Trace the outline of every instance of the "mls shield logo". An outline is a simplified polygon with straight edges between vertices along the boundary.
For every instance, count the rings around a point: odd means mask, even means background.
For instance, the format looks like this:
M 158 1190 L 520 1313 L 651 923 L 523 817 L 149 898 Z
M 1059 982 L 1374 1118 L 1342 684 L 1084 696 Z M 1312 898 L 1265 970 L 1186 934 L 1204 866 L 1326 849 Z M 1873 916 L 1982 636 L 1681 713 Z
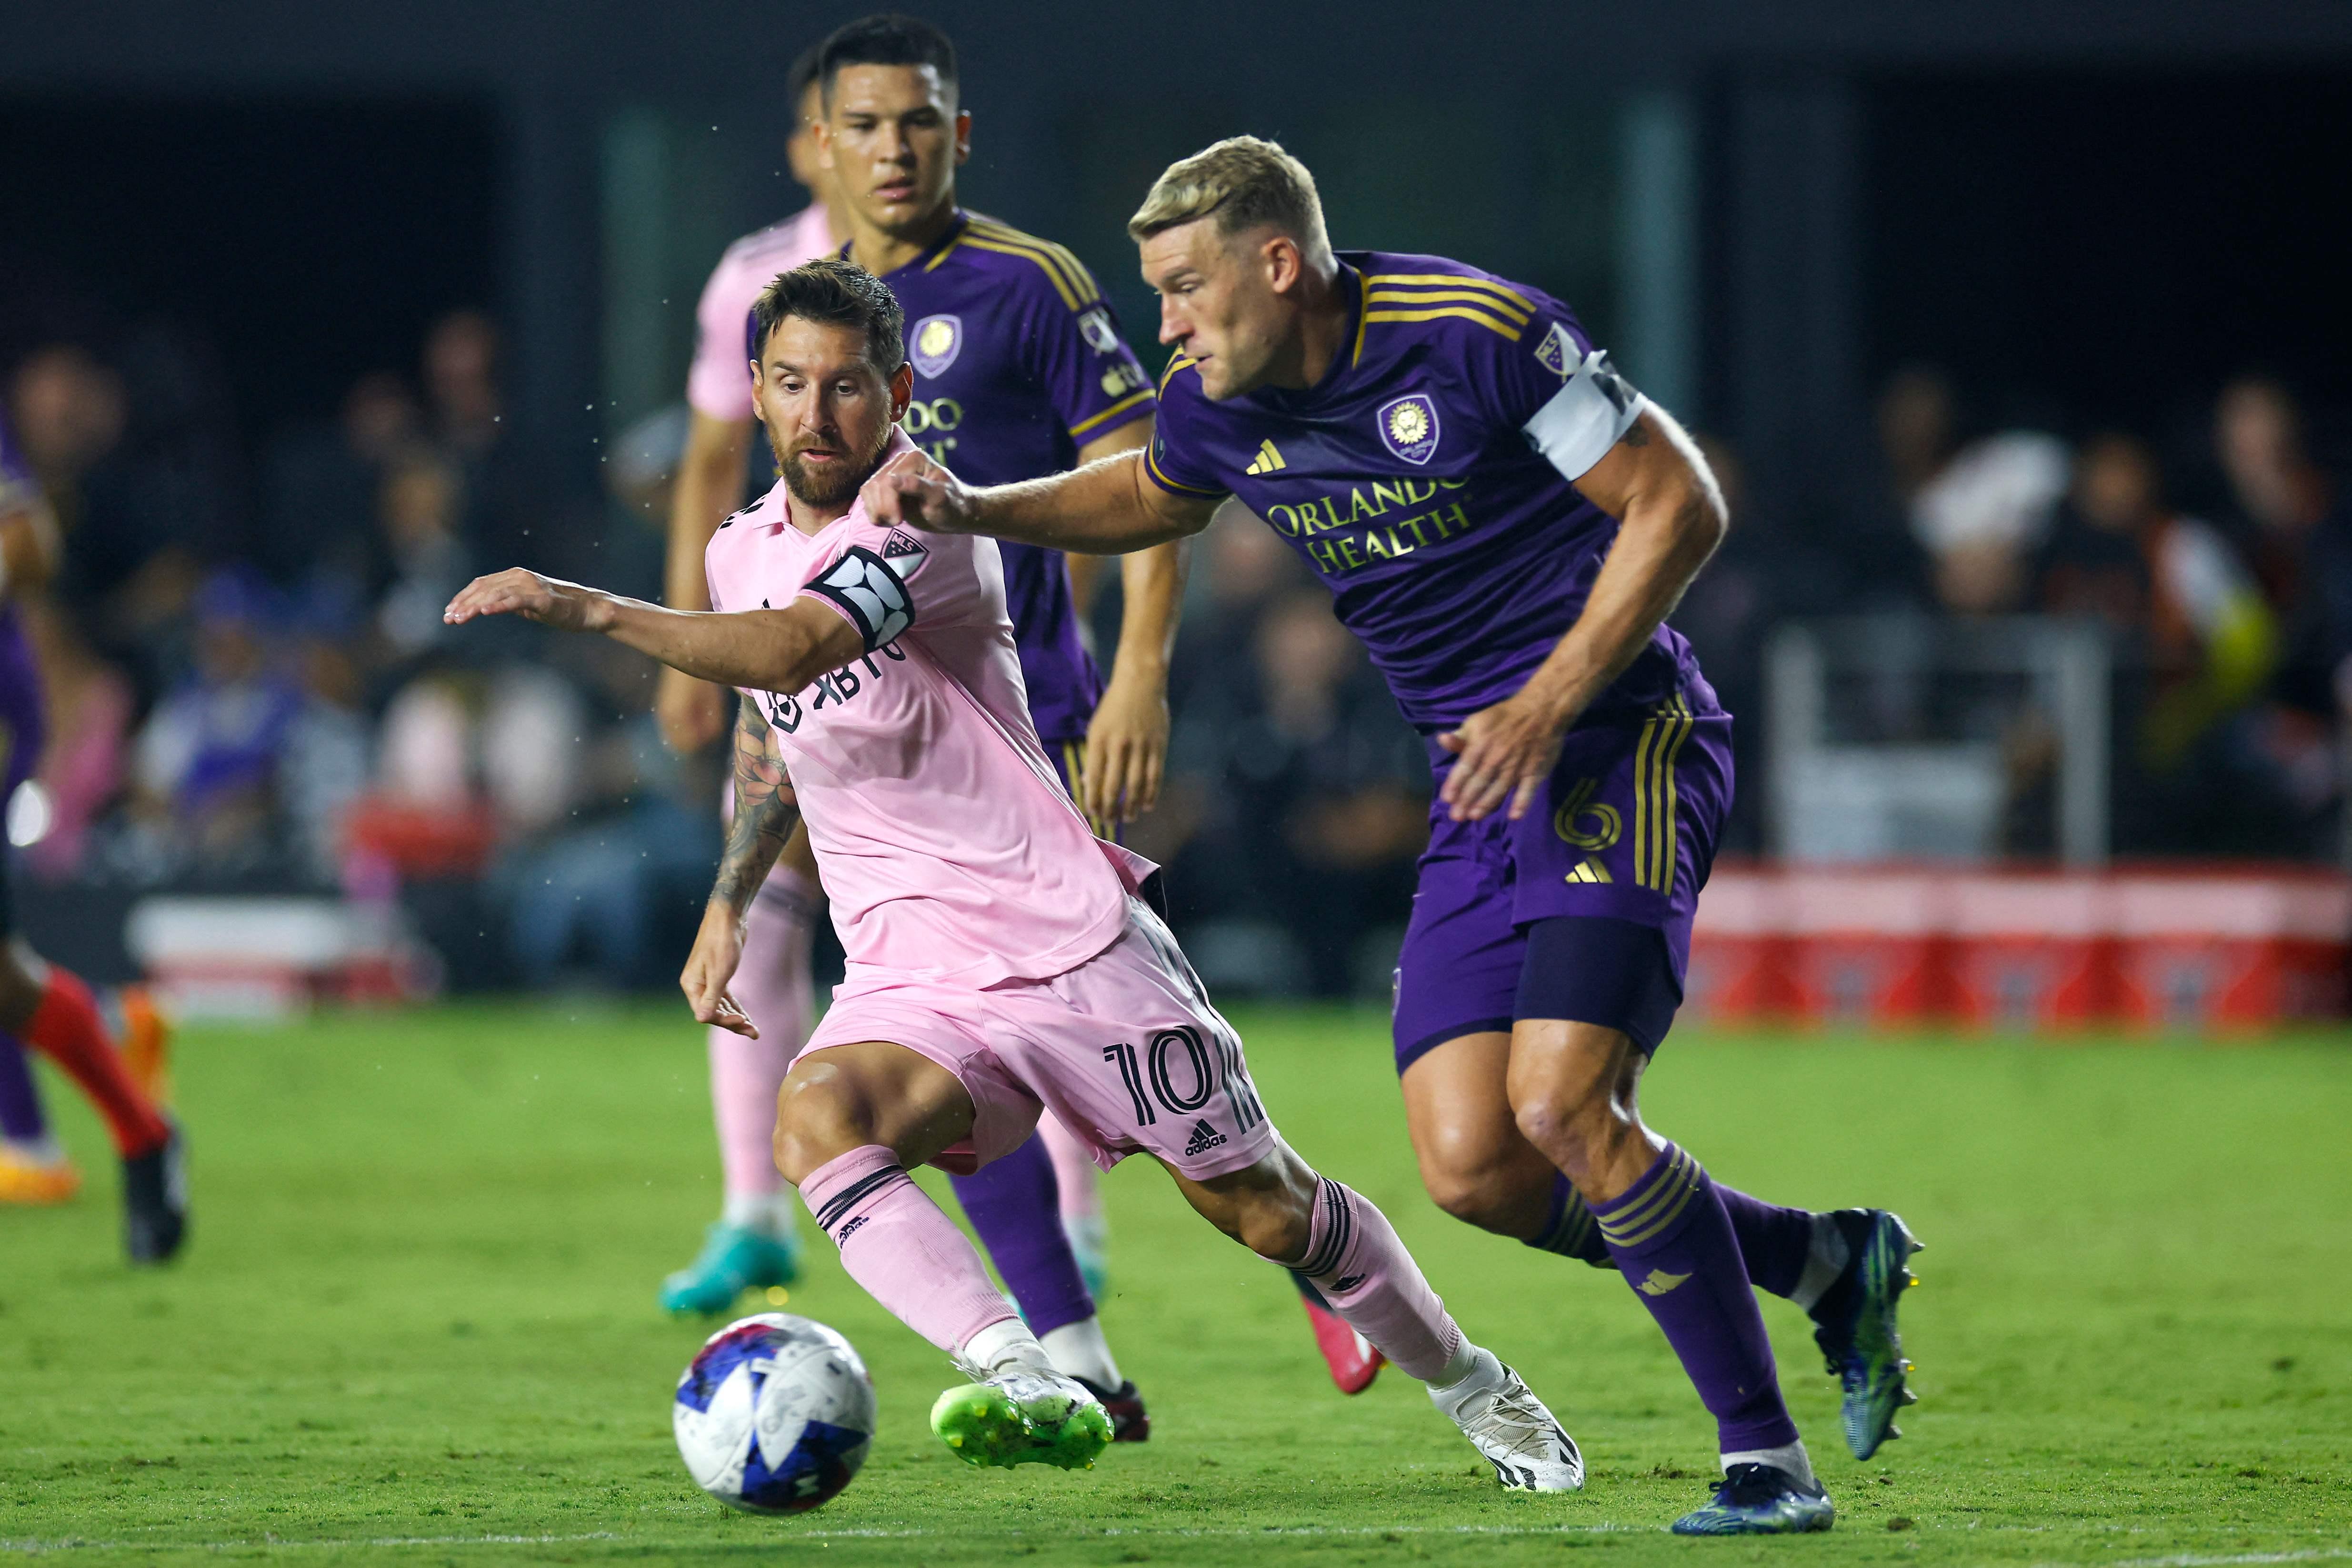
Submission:
M 1543 367 L 1566 381 L 1581 366 L 1584 357 L 1561 324 L 1555 322 L 1535 350 L 1535 356 Z
M 964 340 L 963 327 L 959 315 L 942 314 L 925 318 L 916 323 L 909 335 L 912 361 L 918 371 L 927 379 L 934 379 L 946 371 L 958 357 Z
M 1085 312 L 1078 319 L 1082 338 L 1097 355 L 1113 353 L 1118 348 L 1118 339 L 1106 307 L 1097 306 Z
M 1437 448 L 1440 434 L 1438 413 L 1433 401 L 1425 394 L 1412 394 L 1391 402 L 1379 410 L 1380 433 L 1386 445 L 1397 456 L 1414 465 L 1427 465 Z

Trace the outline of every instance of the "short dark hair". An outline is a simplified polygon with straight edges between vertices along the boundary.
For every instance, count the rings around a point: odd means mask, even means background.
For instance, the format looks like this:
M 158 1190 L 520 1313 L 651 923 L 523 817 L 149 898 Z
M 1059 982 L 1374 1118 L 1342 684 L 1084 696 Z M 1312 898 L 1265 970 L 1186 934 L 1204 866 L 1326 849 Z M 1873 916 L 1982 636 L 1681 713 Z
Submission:
M 797 114 L 799 106 L 808 89 L 817 81 L 824 43 L 821 41 L 809 46 L 795 56 L 788 69 L 785 81 L 786 98 L 793 112 Z
M 955 47 L 941 30 L 925 20 L 899 14 L 876 14 L 845 24 L 826 37 L 819 48 L 819 68 L 828 107 L 835 80 L 842 68 L 854 65 L 888 65 L 933 68 L 951 94 L 959 84 Z
M 759 298 L 753 308 L 753 360 L 763 359 L 765 346 L 775 326 L 786 319 L 800 319 L 828 325 L 857 328 L 865 333 L 866 357 L 885 377 L 894 375 L 906 361 L 903 310 L 889 288 L 872 274 L 851 261 L 828 256 L 779 274 Z

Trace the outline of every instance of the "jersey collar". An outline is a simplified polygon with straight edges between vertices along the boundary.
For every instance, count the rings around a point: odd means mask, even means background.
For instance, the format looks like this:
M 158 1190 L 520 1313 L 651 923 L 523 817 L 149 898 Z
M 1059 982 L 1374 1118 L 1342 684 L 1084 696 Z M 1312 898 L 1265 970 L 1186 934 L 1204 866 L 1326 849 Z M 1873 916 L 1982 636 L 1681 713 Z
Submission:
M 1276 407 L 1303 407 L 1328 396 L 1342 384 L 1361 359 L 1365 326 L 1365 284 L 1362 270 L 1343 258 L 1338 262 L 1339 273 L 1338 285 L 1347 303 L 1347 320 L 1337 351 L 1318 381 L 1305 389 L 1266 387 L 1251 395 L 1263 397 Z
M 907 263 L 885 275 L 885 280 L 913 271 L 929 271 L 936 268 L 961 242 L 970 226 L 971 215 L 959 206 L 954 210 L 953 220 L 949 227 L 933 244 Z M 852 244 L 845 241 L 835 254 L 838 259 L 852 260 Z

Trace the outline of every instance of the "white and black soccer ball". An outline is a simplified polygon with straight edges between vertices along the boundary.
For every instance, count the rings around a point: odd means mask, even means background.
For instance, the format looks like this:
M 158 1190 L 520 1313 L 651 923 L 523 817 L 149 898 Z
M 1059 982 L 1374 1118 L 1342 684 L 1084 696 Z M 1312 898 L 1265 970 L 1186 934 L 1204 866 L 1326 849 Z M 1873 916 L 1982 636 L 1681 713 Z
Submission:
M 687 1469 L 698 1486 L 728 1506 L 759 1513 L 796 1513 L 817 1508 L 847 1488 L 867 1454 L 876 1423 L 876 1401 L 870 1378 L 855 1348 L 836 1331 L 802 1316 L 765 1312 L 737 1322 L 709 1339 L 678 1382 L 673 1410 L 676 1438 Z

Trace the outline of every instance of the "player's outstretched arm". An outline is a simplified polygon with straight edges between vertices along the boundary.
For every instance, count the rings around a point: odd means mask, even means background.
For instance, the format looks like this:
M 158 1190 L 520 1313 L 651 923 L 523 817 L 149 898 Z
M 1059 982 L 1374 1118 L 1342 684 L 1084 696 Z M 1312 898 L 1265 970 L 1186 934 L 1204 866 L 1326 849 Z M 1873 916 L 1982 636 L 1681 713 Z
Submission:
M 1506 701 L 1475 714 L 1438 740 L 1459 758 L 1441 794 L 1454 820 L 1477 820 L 1507 802 L 1511 818 L 1523 817 L 1557 762 L 1563 737 L 1579 715 L 1630 665 L 1724 538 L 1728 520 L 1718 486 L 1696 446 L 1671 415 L 1645 403 L 1634 423 L 1593 467 L 1573 481 L 1585 497 L 1622 524 L 1580 616 L 1520 691 Z
M 488 614 L 514 614 L 562 630 L 602 633 L 653 657 L 673 670 L 721 685 L 784 693 L 797 692 L 818 675 L 847 663 L 864 650 L 860 633 L 845 618 L 814 600 L 796 600 L 782 609 L 721 612 L 680 612 L 516 568 L 475 580 L 445 609 L 445 622 L 457 625 Z
M 1215 511 L 1216 498 L 1179 497 L 1145 477 L 1141 451 L 1132 449 L 1049 477 L 982 489 L 964 484 L 944 466 L 919 452 L 901 454 L 867 480 L 861 495 L 870 517 L 884 524 L 900 523 L 939 533 L 980 534 L 1087 554 L 1122 554 L 1196 534 L 1205 528 Z
M 742 699 L 734 740 L 734 810 L 714 885 L 693 950 L 679 980 L 696 1019 L 757 1039 L 757 1030 L 728 988 L 740 964 L 751 905 L 800 817 L 796 796 L 772 727 L 761 716 L 752 700 Z

